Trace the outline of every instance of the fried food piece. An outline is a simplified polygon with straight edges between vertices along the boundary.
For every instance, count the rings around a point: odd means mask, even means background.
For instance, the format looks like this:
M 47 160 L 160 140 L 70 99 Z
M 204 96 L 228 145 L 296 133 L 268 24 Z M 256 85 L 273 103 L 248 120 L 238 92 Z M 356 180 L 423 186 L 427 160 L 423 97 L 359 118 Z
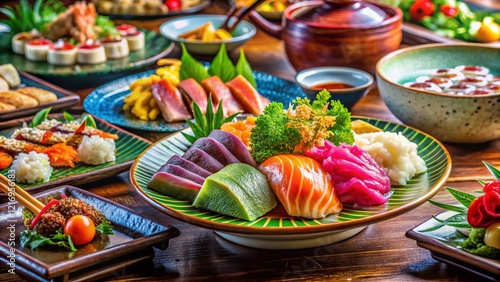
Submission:
M 54 93 L 50 91 L 39 88 L 33 87 L 25 87 L 23 88 L 17 89 L 16 91 L 20 93 L 31 97 L 36 99 L 40 104 L 43 103 L 51 102 L 57 100 L 57 95 Z
M 54 41 L 58 40 L 58 39 L 70 36 L 78 42 L 83 43 L 90 39 L 92 40 L 96 40 L 97 36 L 94 30 L 97 14 L 93 3 L 87 3 L 83 1 L 77 1 L 64 12 L 60 14 L 51 22 L 47 25 L 46 32 L 43 33 L 45 37 Z
M 2 91 L 4 92 L 0 92 L 0 101 L 6 103 L 13 105 L 17 108 L 24 108 L 37 106 L 39 104 L 37 100 L 31 97 L 21 93 L 14 91 Z
M 15 67 L 11 64 L 2 64 L 4 65 L 0 65 L 0 77 L 1 77 L 7 82 L 10 87 L 15 87 L 20 85 L 21 84 L 21 80 L 18 72 Z
M 0 99 L 0 112 L 6 112 L 15 110 L 17 108 L 13 105 L 8 103 L 2 102 Z
M 5 91 L 9 90 L 9 85 L 7 81 L 1 77 L 0 78 L 0 91 Z

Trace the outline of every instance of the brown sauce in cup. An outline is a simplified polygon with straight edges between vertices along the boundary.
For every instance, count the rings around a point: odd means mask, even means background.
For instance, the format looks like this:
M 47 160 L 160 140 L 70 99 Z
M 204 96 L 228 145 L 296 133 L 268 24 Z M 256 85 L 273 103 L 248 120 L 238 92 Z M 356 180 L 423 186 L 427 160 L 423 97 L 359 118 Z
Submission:
M 353 88 L 355 86 L 352 86 L 352 85 L 340 82 L 325 82 L 327 83 L 322 83 L 314 85 L 311 88 L 315 90 L 320 90 L 324 89 L 331 90 L 336 90 Z

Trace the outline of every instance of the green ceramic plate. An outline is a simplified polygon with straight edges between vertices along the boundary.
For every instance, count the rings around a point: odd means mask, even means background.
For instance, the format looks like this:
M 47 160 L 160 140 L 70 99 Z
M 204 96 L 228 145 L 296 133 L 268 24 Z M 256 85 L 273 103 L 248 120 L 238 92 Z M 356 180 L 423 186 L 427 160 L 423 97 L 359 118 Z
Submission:
M 283 207 L 279 205 L 266 215 L 254 221 L 246 221 L 196 208 L 187 202 L 163 195 L 147 188 L 148 182 L 159 167 L 175 154 L 181 155 L 188 148 L 189 144 L 181 134 L 177 133 L 159 141 L 142 153 L 136 160 L 131 168 L 130 178 L 133 184 L 140 194 L 148 203 L 166 214 L 195 225 L 215 230 L 223 237 L 237 243 L 253 247 L 271 249 L 292 249 L 310 247 L 336 242 L 355 235 L 365 227 L 370 224 L 391 218 L 406 212 L 422 204 L 434 195 L 443 186 L 451 171 L 451 158 L 445 147 L 433 137 L 415 129 L 402 125 L 375 119 L 356 117 L 352 119 L 362 119 L 388 132 L 400 132 L 410 140 L 418 145 L 418 153 L 424 160 L 428 168 L 427 172 L 413 178 L 404 186 L 392 187 L 393 194 L 385 206 L 361 210 L 350 209 L 346 208 L 340 213 L 316 220 L 288 216 Z
M 96 117 L 93 118 L 96 120 L 97 128 L 110 133 L 120 136 L 116 142 L 116 161 L 110 162 L 95 166 L 79 163 L 73 168 L 67 167 L 55 168 L 49 181 L 44 183 L 30 184 L 15 183 L 31 193 L 39 192 L 46 189 L 64 184 L 78 185 L 112 176 L 129 169 L 135 159 L 147 148 L 151 145 L 151 142 L 138 136 L 132 134 L 106 122 Z M 9 122 L 0 123 L 0 135 L 10 136 L 13 130 L 19 127 L 25 122 L 29 123 L 32 118 L 25 118 Z M 7 177 L 9 168 L 0 172 Z M 51 115 L 51 117 L 62 119 L 61 114 L 57 115 Z
M 163 57 L 170 52 L 173 47 L 173 43 L 168 39 L 153 31 L 142 29 L 145 34 L 145 48 L 138 51 L 132 52 L 125 58 L 113 60 L 109 60 L 104 63 L 95 65 L 83 65 L 79 64 L 71 66 L 55 66 L 45 62 L 37 62 L 28 60 L 22 55 L 18 55 L 8 51 L 0 52 L 0 64 L 10 63 L 20 70 L 37 75 L 52 77 L 58 76 L 82 78 L 82 76 L 93 75 L 102 75 L 136 69 L 143 66 L 150 64 Z

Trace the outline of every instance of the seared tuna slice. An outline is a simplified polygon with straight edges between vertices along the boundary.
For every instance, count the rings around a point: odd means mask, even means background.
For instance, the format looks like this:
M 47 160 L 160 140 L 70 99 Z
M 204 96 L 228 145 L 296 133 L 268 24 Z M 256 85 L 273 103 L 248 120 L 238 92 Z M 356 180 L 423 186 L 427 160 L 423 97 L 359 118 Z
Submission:
M 158 172 L 166 172 L 192 181 L 201 185 L 203 185 L 205 178 L 198 175 L 194 173 L 189 171 L 184 168 L 177 165 L 168 164 L 164 164 L 166 165 L 161 166 Z
M 175 165 L 182 167 L 187 170 L 192 172 L 204 178 L 205 178 L 212 174 L 212 173 L 208 171 L 196 164 L 188 160 L 184 159 L 177 155 L 173 155 L 166 163 L 164 166 L 168 164 Z M 158 170 L 161 171 L 163 166 Z
M 202 85 L 208 95 L 212 95 L 213 102 L 216 106 L 222 99 L 222 104 L 224 112 L 224 116 L 228 116 L 235 113 L 244 111 L 243 108 L 237 100 L 233 96 L 230 90 L 218 76 L 213 76 L 202 81 Z
M 231 91 L 233 96 L 240 104 L 243 107 L 244 111 L 256 115 L 260 115 L 263 111 L 269 100 L 263 97 L 248 81 L 248 80 L 241 75 L 237 75 L 233 80 L 227 82 L 226 84 Z
M 184 80 L 179 83 L 178 87 L 181 92 L 184 96 L 188 102 L 190 108 L 193 112 L 192 106 L 192 102 L 196 103 L 204 114 L 206 112 L 206 108 L 208 101 L 207 95 L 205 91 L 201 85 L 193 78 L 189 78 Z
M 152 92 L 155 99 L 162 113 L 164 120 L 168 122 L 181 121 L 186 120 L 191 118 L 191 115 L 185 105 L 180 92 L 177 88 L 167 81 L 163 79 L 158 82 L 152 85 Z
M 256 163 L 248 149 L 244 143 L 235 135 L 229 132 L 224 131 L 220 130 L 213 130 L 208 136 L 208 137 L 218 141 L 223 145 L 241 162 L 246 163 L 252 166 L 257 167 Z
M 224 167 L 218 160 L 211 156 L 209 154 L 198 148 L 192 147 L 191 147 L 184 153 L 185 154 L 181 157 L 192 162 L 198 165 L 204 169 L 212 173 L 218 172 L 220 170 Z
M 165 172 L 156 172 L 153 176 L 148 184 L 148 188 L 159 192 L 168 196 L 174 197 L 174 198 L 188 201 L 192 203 L 196 197 L 202 186 L 199 184 L 187 179 Z
M 219 161 L 223 165 L 225 166 L 231 163 L 239 163 L 240 161 L 223 145 L 217 141 L 211 138 L 200 138 L 192 144 L 192 148 L 198 148 L 204 151 Z

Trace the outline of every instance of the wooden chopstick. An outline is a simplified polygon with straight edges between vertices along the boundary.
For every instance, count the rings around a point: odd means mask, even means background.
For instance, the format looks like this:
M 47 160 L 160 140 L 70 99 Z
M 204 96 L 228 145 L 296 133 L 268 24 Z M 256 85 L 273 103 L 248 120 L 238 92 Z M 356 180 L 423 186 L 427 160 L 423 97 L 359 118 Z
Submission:
M 45 205 L 39 201 L 23 189 L 16 185 L 13 185 L 16 196 L 16 200 L 22 205 L 37 215 Z M 8 183 L 12 183 L 8 178 L 1 174 L 0 175 L 0 185 L 1 191 L 8 195 L 10 187 L 13 187 Z

